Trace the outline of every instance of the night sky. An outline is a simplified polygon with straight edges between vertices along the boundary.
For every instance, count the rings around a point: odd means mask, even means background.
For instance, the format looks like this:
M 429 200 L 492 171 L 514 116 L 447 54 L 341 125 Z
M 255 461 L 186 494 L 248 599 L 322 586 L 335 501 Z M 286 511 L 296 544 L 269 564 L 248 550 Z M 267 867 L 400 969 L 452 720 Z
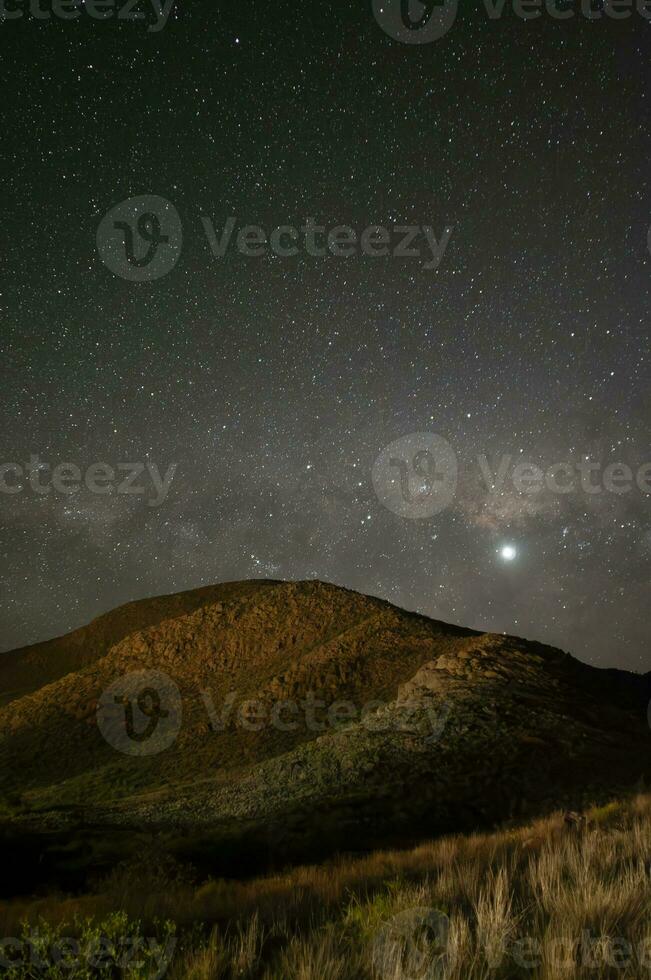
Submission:
M 326 579 L 453 623 L 543 640 L 598 665 L 649 670 L 651 495 L 634 484 L 629 493 L 520 493 L 509 483 L 489 495 L 477 457 L 535 464 L 624 463 L 634 472 L 651 461 L 649 360 L 651 116 L 651 23 L 636 15 L 627 21 L 488 18 L 481 4 L 462 10 L 451 32 L 430 44 L 403 44 L 382 31 L 369 3 L 211 2 L 178 2 L 164 30 L 149 31 L 150 21 L 24 19 L 0 23 L 0 50 L 3 64 L 0 297 L 3 407 L 0 462 L 24 465 L 34 455 L 47 466 L 152 462 L 163 473 L 176 464 L 168 495 L 155 507 L 146 494 L 37 492 L 26 482 L 18 493 L 1 492 L 0 644 L 4 650 L 62 633 L 127 600 L 223 581 L 256 577 Z M 411 225 L 453 230 L 438 270 L 424 268 L 425 257 L 243 255 L 232 246 L 222 258 L 211 255 L 201 218 L 211 218 L 218 233 L 231 215 L 242 225 L 302 227 L 309 217 L 327 228 Z M 138 195 L 158 195 L 177 208 L 184 240 L 175 268 L 152 281 L 132 282 L 114 274 L 97 253 L 97 233 L 104 216 L 119 203 Z M 458 487 L 450 506 L 428 518 L 401 517 L 377 499 L 371 470 L 386 446 L 413 433 L 433 433 L 448 441 L 458 460 Z M 16 471 L 5 471 L 6 485 L 17 485 Z

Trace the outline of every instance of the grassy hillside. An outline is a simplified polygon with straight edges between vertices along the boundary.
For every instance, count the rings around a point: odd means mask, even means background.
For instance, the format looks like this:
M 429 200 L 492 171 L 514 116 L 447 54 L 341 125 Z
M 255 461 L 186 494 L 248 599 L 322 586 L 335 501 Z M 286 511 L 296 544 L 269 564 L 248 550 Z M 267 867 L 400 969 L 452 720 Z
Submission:
M 567 824 L 561 812 L 529 825 L 515 826 L 487 835 L 456 836 L 427 842 L 412 850 L 373 853 L 362 859 L 337 861 L 243 882 L 204 879 L 199 869 L 183 869 L 156 854 L 155 841 L 138 862 L 115 870 L 92 894 L 0 902 L 0 931 L 21 940 L 11 952 L 17 963 L 6 976 L 20 980 L 33 976 L 25 964 L 36 935 L 44 959 L 62 950 L 61 937 L 80 937 L 81 946 L 61 975 L 74 980 L 100 974 L 87 972 L 87 953 L 101 936 L 110 937 L 109 948 L 119 950 L 121 937 L 139 937 L 148 953 L 140 957 L 141 967 L 123 973 L 132 979 L 159 976 L 151 951 L 168 950 L 164 964 L 169 980 L 412 980 L 416 977 L 456 980 L 633 980 L 648 975 L 651 965 L 651 796 L 640 795 L 586 812 L 586 823 Z

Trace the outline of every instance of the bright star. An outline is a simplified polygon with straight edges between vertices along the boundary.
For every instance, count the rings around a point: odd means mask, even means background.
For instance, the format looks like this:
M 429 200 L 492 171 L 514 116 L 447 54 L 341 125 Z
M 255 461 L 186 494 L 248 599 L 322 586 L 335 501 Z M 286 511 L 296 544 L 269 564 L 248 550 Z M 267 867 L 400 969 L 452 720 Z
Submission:
M 508 561 L 513 561 L 517 556 L 517 550 L 514 546 L 510 545 L 506 545 L 501 548 L 500 554 L 503 560 Z

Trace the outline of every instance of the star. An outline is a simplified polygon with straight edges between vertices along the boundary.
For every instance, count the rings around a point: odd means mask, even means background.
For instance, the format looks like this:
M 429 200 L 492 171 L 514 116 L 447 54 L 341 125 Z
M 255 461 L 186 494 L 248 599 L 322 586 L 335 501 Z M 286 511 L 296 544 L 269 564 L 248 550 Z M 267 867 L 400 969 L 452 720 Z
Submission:
M 599 665 L 648 670 L 647 619 L 651 494 L 643 470 L 651 462 L 648 311 L 651 300 L 651 208 L 647 154 L 651 43 L 636 18 L 618 30 L 591 31 L 583 20 L 459 18 L 446 38 L 420 46 L 393 40 L 374 21 L 372 4 L 341 3 L 330 19 L 312 4 L 308 28 L 284 0 L 257 7 L 255 23 L 218 4 L 191 5 L 192 14 L 156 24 L 157 17 L 99 24 L 84 9 L 78 22 L 6 22 L 1 33 L 13 65 L 4 82 L 3 254 L 0 347 L 0 384 L 12 417 L 1 434 L 0 507 L 3 553 L 0 643 L 6 650 L 61 634 L 128 600 L 254 576 L 317 577 L 465 626 L 497 632 L 513 628 Z M 373 462 L 395 441 L 423 431 L 444 438 L 458 461 L 457 487 L 449 507 L 427 518 L 402 517 L 384 508 L 373 486 Z M 160 233 L 178 236 L 179 262 L 164 275 L 143 283 L 117 278 L 97 252 L 97 232 L 112 208 L 143 194 L 167 201 Z M 17 494 L 14 470 L 33 453 L 51 466 L 33 477 L 36 486 L 66 463 L 85 473 L 150 462 L 162 476 L 177 464 L 166 495 L 112 492 L 108 483 L 40 494 L 28 484 Z M 428 466 L 412 456 L 388 466 L 388 489 L 425 505 L 446 487 L 438 457 Z M 318 249 L 284 257 L 270 247 L 273 230 L 286 248 L 309 223 Z M 328 254 L 328 236 L 368 235 L 369 254 Z M 234 243 L 247 227 L 247 237 L 266 239 L 260 256 L 242 254 Z M 622 491 L 622 464 L 641 476 Z M 410 243 L 396 227 L 427 226 Z M 443 257 L 436 268 L 425 269 L 437 242 Z M 576 93 L 557 82 L 575 77 Z M 177 232 L 164 223 L 177 213 Z

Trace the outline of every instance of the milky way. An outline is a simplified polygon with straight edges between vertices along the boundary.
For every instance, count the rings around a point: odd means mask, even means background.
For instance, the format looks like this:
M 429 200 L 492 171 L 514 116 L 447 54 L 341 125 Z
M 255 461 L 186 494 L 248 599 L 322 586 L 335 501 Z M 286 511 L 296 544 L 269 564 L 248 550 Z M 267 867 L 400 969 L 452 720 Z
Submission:
M 19 492 L 0 492 L 2 542 L 0 643 L 6 649 L 61 633 L 126 600 L 226 580 L 256 577 L 326 579 L 462 625 L 541 639 L 596 664 L 649 670 L 647 614 L 650 595 L 651 497 L 642 468 L 651 461 L 649 375 L 651 26 L 644 20 L 522 20 L 507 11 L 500 20 L 463 10 L 445 38 L 421 45 L 401 43 L 381 29 L 369 2 L 212 4 L 179 3 L 162 30 L 147 31 L 151 21 L 25 18 L 0 24 L 3 82 L 1 315 L 2 387 L 5 421 L 0 448 L 6 484 Z M 184 238 L 169 272 L 142 283 L 117 276 L 98 249 L 98 230 L 110 209 L 138 195 L 157 195 L 178 213 Z M 417 433 L 433 433 L 449 443 L 459 466 L 453 500 L 430 517 L 400 516 L 375 493 L 372 467 L 387 445 Z M 309 254 L 301 236 L 297 255 L 214 253 L 208 230 L 220 236 L 229 218 L 262 229 L 318 227 L 387 228 L 390 254 Z M 147 469 L 133 481 L 143 494 L 118 493 L 118 464 L 147 464 L 174 475 L 161 502 Z M 60 463 L 71 463 L 82 476 L 76 492 L 37 490 Z M 401 226 L 418 226 L 420 255 L 393 255 Z M 545 475 L 539 487 L 513 485 L 513 468 L 526 462 Z M 427 268 L 426 225 L 444 246 L 437 268 Z M 610 470 L 614 463 L 629 467 L 633 482 L 624 492 Z M 105 479 L 87 486 L 87 471 L 101 462 Z M 34 455 L 41 464 L 31 484 L 24 467 Z

